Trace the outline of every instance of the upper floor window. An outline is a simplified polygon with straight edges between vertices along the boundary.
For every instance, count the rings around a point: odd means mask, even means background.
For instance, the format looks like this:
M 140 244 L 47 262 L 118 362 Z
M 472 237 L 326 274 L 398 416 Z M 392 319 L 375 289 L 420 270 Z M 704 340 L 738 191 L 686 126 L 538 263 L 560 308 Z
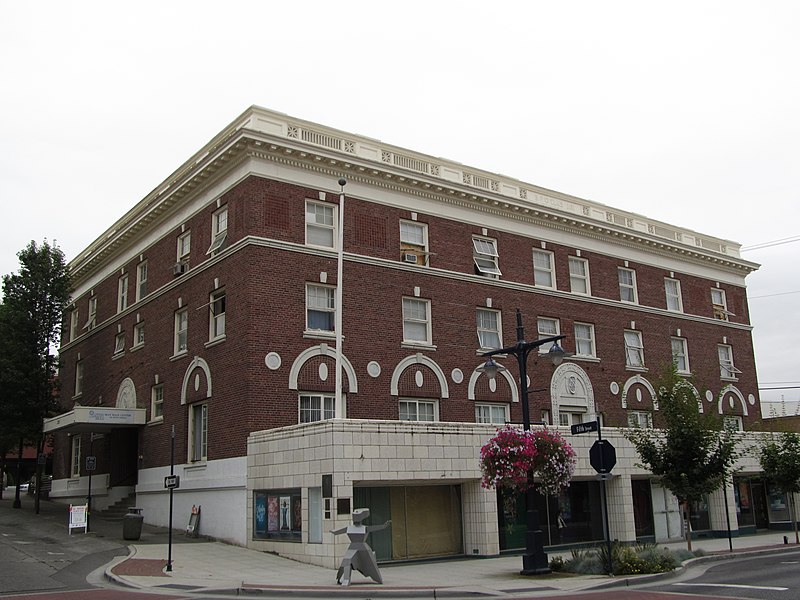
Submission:
M 124 352 L 125 348 L 125 333 L 120 331 L 115 337 L 115 341 L 114 354 L 119 354 Z
M 687 342 L 686 339 L 677 337 L 671 337 L 671 348 L 673 361 L 678 372 L 685 374 L 690 372 L 689 365 Z
M 75 375 L 75 386 L 74 395 L 77 396 L 81 395 L 83 390 L 84 368 L 84 362 L 79 360 L 76 364 Z
M 541 339 L 556 336 L 560 334 L 560 324 L 558 319 L 543 317 L 539 317 L 537 320 L 538 339 Z M 539 346 L 539 353 L 548 353 L 553 344 L 552 342 Z
M 743 431 L 743 420 L 741 416 L 735 415 L 724 415 L 723 418 L 723 425 L 725 430 L 732 431 Z
M 401 220 L 400 225 L 401 259 L 405 262 L 414 264 L 427 265 L 428 249 L 428 232 L 426 224 L 410 221 Z
M 720 320 L 728 321 L 730 313 L 728 312 L 727 307 L 726 294 L 724 290 L 717 288 L 711 288 L 711 298 L 714 317 Z
M 742 373 L 734 365 L 733 353 L 732 346 L 725 344 L 718 344 L 718 352 L 720 368 L 720 377 L 723 379 L 736 379 L 737 374 Z
M 217 339 L 225 336 L 226 326 L 226 294 L 225 290 L 218 290 L 211 294 L 209 305 L 209 340 Z
M 223 206 L 212 214 L 212 241 L 207 253 L 214 256 L 222 249 L 226 241 L 228 225 L 228 206 Z
M 473 237 L 473 259 L 478 273 L 487 276 L 496 278 L 502 274 L 498 265 L 499 254 L 498 254 L 495 240 L 487 238 Z
M 163 384 L 159 384 L 151 387 L 151 420 L 154 420 L 163 418 L 163 407 L 164 403 Z
M 335 418 L 335 398 L 333 395 L 321 394 L 302 394 L 299 398 L 299 423 L 308 423 Z
M 306 330 L 326 332 L 334 333 L 335 329 L 335 287 L 316 284 L 306 284 Z
M 534 284 L 539 287 L 555 289 L 555 274 L 553 260 L 553 253 L 548 251 L 540 250 L 533 250 Z
M 496 310 L 480 308 L 478 308 L 476 313 L 477 321 L 477 332 L 479 343 L 479 348 L 484 349 L 498 349 L 502 347 L 500 319 L 500 312 Z
M 628 427 L 647 429 L 653 429 L 653 422 L 652 413 L 648 411 L 628 411 Z
M 665 278 L 665 285 L 666 305 L 668 310 L 672 311 L 683 312 L 681 289 L 679 280 L 671 278 Z
M 580 357 L 596 357 L 594 330 L 593 324 L 575 322 L 574 327 L 575 344 L 576 350 L 575 354 Z
M 626 360 L 626 367 L 643 368 L 645 364 L 644 359 L 644 350 L 642 340 L 641 332 L 627 329 L 624 333 Z
M 637 303 L 637 291 L 635 271 L 628 268 L 618 267 L 618 275 L 620 295 L 620 299 L 622 302 Z
M 70 341 L 74 341 L 78 337 L 79 333 L 79 310 L 76 308 L 70 312 Z
M 306 205 L 305 219 L 306 227 L 306 244 L 329 248 L 336 248 L 336 206 L 307 200 Z
M 570 288 L 572 293 L 590 295 L 591 291 L 589 277 L 589 269 L 588 260 L 577 257 L 569 257 Z
M 88 304 L 88 320 L 84 328 L 91 330 L 96 326 L 97 300 L 97 296 L 89 297 Z
M 502 404 L 475 404 L 475 419 L 476 423 L 483 423 L 501 425 L 509 421 L 508 414 L 508 405 Z
M 147 261 L 142 261 L 137 267 L 137 276 L 136 299 L 137 303 L 139 301 L 147 295 L 147 289 L 148 267 Z
M 399 403 L 399 419 L 409 421 L 423 421 L 430 422 L 438 420 L 438 403 L 432 400 L 401 399 Z
M 132 348 L 136 348 L 144 344 L 145 340 L 145 335 L 144 322 L 139 322 L 134 327 L 133 344 Z
M 117 312 L 122 312 L 127 308 L 128 304 L 128 276 L 127 274 L 120 277 L 118 281 L 118 301 Z
M 186 352 L 188 348 L 188 309 L 183 309 L 175 312 L 174 341 L 174 353 L 175 355 Z
M 191 249 L 191 231 L 186 231 L 179 236 L 177 240 L 177 262 L 185 262 L 189 260 Z
M 430 304 L 429 300 L 423 300 L 416 298 L 403 298 L 402 304 L 403 322 L 403 341 L 413 343 L 431 344 L 431 333 Z

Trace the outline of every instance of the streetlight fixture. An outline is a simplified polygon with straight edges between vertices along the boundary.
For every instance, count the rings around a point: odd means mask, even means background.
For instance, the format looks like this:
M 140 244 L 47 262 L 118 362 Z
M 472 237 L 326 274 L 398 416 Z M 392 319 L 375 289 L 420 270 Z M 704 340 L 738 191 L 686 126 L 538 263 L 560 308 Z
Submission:
M 561 335 L 544 338 L 529 342 L 525 341 L 520 309 L 516 309 L 517 339 L 516 345 L 483 353 L 482 356 L 489 358 L 478 370 L 493 379 L 499 373 L 507 369 L 491 358 L 496 355 L 514 355 L 517 359 L 519 370 L 519 388 L 523 414 L 523 429 L 529 432 L 531 423 L 528 396 L 527 369 L 527 359 L 530 352 L 544 345 L 553 343 L 547 354 L 555 366 L 562 364 L 564 358 L 573 355 L 565 351 L 557 342 L 567 336 Z M 526 492 L 526 547 L 523 559 L 522 575 L 546 574 L 550 572 L 548 558 L 544 550 L 542 535 L 532 487 L 534 473 L 529 469 L 528 476 L 528 486 Z

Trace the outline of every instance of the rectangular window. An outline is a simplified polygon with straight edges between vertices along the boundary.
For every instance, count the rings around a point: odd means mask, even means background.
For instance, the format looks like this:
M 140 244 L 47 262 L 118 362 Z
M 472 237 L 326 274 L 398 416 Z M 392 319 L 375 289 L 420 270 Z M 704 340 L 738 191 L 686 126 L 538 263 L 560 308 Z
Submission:
M 406 399 L 402 399 L 399 404 L 399 419 L 409 421 L 422 421 L 431 422 L 437 420 L 436 410 L 437 406 L 436 401 L 429 401 Z
M 473 237 L 473 259 L 478 273 L 487 276 L 496 278 L 502 274 L 498 265 L 499 255 L 497 251 L 496 243 L 495 239 Z
M 628 411 L 628 427 L 647 429 L 653 429 L 653 424 L 652 413 L 647 411 Z
M 596 357 L 594 333 L 594 326 L 591 324 L 575 322 L 574 326 L 574 330 L 576 353 L 577 356 L 590 357 Z
M 671 337 L 671 348 L 673 361 L 676 366 L 677 372 L 686 374 L 690 372 L 688 354 L 687 341 L 683 338 Z
M 537 287 L 541 287 L 555 289 L 555 273 L 553 263 L 553 253 L 542 250 L 533 250 L 534 283 Z
M 558 319 L 543 317 L 539 317 L 537 320 L 538 339 L 541 339 L 560 335 L 560 324 Z M 548 353 L 553 344 L 550 343 L 539 346 L 539 353 Z
M 743 431 L 743 420 L 741 416 L 727 415 L 723 417 L 723 425 L 725 430 L 732 431 Z
M 723 379 L 736 379 L 737 374 L 742 373 L 734 366 L 732 346 L 724 344 L 718 344 L 718 352 L 720 368 L 720 377 Z
M 97 299 L 96 295 L 88 299 L 88 320 L 84 328 L 89 330 L 93 329 L 96 325 Z
M 225 336 L 226 328 L 226 294 L 225 290 L 221 290 L 211 293 L 209 305 L 209 339 L 214 340 Z
M 174 341 L 174 353 L 175 355 L 186 352 L 188 348 L 188 309 L 183 309 L 175 312 Z
M 151 391 L 151 420 L 162 419 L 163 417 L 163 403 L 164 399 L 163 394 L 163 384 L 152 386 Z
M 132 347 L 138 347 L 143 345 L 145 340 L 145 334 L 144 323 L 139 322 L 134 326 L 133 345 Z
M 190 407 L 190 461 L 202 461 L 207 459 L 208 410 L 208 406 L 205 402 L 201 404 L 192 404 Z
M 336 248 L 336 223 L 337 207 L 333 205 L 310 201 L 306 201 L 305 221 L 306 225 L 306 244 L 328 248 Z
M 83 388 L 84 368 L 84 364 L 81 360 L 76 363 L 75 378 L 75 396 L 78 396 L 82 394 Z
M 424 265 L 428 265 L 428 232 L 426 224 L 410 221 L 400 221 L 401 260 L 408 263 Z
M 79 311 L 76 307 L 76 309 L 72 310 L 70 314 L 70 341 L 74 341 L 78 337 L 79 333 Z
M 508 422 L 508 406 L 501 404 L 475 404 L 475 417 L 476 423 L 482 423 L 502 425 Z
M 315 284 L 306 284 L 306 331 L 335 332 L 335 287 L 326 286 Z
M 724 290 L 717 288 L 711 288 L 711 298 L 714 317 L 719 320 L 728 321 L 730 313 L 728 312 L 727 307 L 726 294 Z
M 431 344 L 431 339 L 430 304 L 428 300 L 422 300 L 414 298 L 403 298 L 402 306 L 403 320 L 403 342 L 415 343 Z
M 138 265 L 137 270 L 137 276 L 136 299 L 137 302 L 144 298 L 147 294 L 147 285 L 148 269 L 147 260 Z
M 477 332 L 480 349 L 497 349 L 502 348 L 500 321 L 500 312 L 495 310 L 479 308 L 476 313 L 477 317 Z
M 228 210 L 227 206 L 223 206 L 212 215 L 212 241 L 207 253 L 214 257 L 224 246 L 227 238 L 228 218 Z
M 308 423 L 335 418 L 335 397 L 332 395 L 314 395 L 308 394 L 299 396 L 299 423 Z
M 576 413 L 572 413 L 561 411 L 559 414 L 559 426 L 570 426 L 574 424 L 580 423 L 582 418 L 580 414 Z
M 277 540 L 298 542 L 302 541 L 302 528 L 303 510 L 301 489 L 293 489 L 267 490 L 254 490 L 253 495 L 253 538 L 258 539 L 268 539 L 272 538 Z M 309 488 L 309 508 L 308 519 L 309 529 L 308 542 L 322 541 L 322 512 L 319 500 L 321 500 L 319 488 Z
M 190 259 L 191 243 L 191 231 L 186 231 L 179 236 L 177 240 L 177 262 L 186 262 Z
M 115 341 L 114 354 L 119 354 L 124 352 L 125 348 L 125 333 L 120 331 L 115 337 Z
M 572 293 L 587 295 L 591 295 L 590 286 L 588 260 L 576 257 L 569 257 L 570 288 Z
M 123 311 L 127 308 L 128 304 L 128 276 L 127 274 L 120 277 L 118 281 L 118 304 L 117 311 L 118 313 Z
M 82 455 L 81 457 L 81 443 L 82 437 L 78 434 L 74 434 L 71 439 L 71 462 L 70 477 L 80 477 Z
M 665 278 L 665 291 L 667 310 L 678 312 L 683 312 L 681 289 L 679 280 L 670 278 Z
M 644 351 L 642 341 L 641 332 L 637 331 L 627 330 L 624 333 L 625 348 L 626 356 L 626 367 L 644 368 Z
M 622 302 L 637 303 L 637 292 L 635 271 L 631 269 L 619 267 L 618 270 L 618 275 L 620 295 L 620 299 Z

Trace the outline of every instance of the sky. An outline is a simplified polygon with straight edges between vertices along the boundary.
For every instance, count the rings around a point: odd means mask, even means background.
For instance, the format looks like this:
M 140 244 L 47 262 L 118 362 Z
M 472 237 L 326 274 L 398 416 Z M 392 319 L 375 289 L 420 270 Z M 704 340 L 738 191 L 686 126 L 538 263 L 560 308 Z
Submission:
M 800 322 L 800 201 L 800 34 L 800 3 L 793 1 L 574 1 L 478 2 L 470 0 L 385 3 L 370 1 L 306 2 L 142 0 L 135 3 L 0 0 L 0 203 L 6 216 L 0 243 L 0 275 L 18 271 L 17 253 L 31 241 L 55 240 L 69 261 L 249 106 L 254 105 L 507 176 L 742 244 L 743 258 L 763 265 L 746 279 L 760 388 L 790 388 L 760 391 L 762 402 L 785 402 L 791 415 L 800 401 L 800 358 L 792 351 Z

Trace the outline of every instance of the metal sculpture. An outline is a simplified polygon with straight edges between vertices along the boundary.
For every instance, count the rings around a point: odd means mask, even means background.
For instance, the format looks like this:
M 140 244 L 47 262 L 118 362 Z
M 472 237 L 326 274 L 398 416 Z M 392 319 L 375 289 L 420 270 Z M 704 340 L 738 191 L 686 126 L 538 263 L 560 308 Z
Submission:
M 347 534 L 350 542 L 337 573 L 336 580 L 338 584 L 346 586 L 350 585 L 352 569 L 356 570 L 380 584 L 383 583 L 374 552 L 366 541 L 371 532 L 385 529 L 392 524 L 390 520 L 381 525 L 369 526 L 361 524 L 371 514 L 368 508 L 354 509 L 352 514 L 353 524 L 347 527 L 331 531 L 334 535 Z

